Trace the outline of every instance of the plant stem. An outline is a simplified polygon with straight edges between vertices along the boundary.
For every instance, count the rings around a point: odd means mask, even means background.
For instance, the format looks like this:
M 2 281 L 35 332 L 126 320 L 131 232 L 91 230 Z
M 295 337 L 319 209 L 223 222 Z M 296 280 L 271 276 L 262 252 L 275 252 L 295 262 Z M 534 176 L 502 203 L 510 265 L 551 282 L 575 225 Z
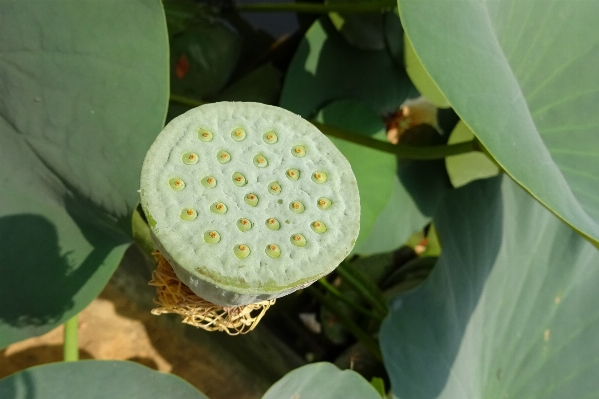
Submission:
M 477 151 L 475 140 L 456 144 L 433 146 L 414 146 L 402 144 L 393 144 L 372 138 L 330 125 L 323 124 L 315 121 L 309 121 L 327 135 L 338 138 L 358 144 L 381 151 L 393 154 L 401 158 L 417 160 L 427 160 L 442 159 L 454 155 Z
M 331 285 L 324 277 L 318 280 L 320 284 L 324 287 L 334 296 L 355 310 L 370 318 L 379 322 L 383 322 L 383 317 L 370 311 L 367 309 L 355 303 L 350 299 L 343 295 L 337 288 Z
M 241 4 L 236 6 L 236 11 L 251 12 L 287 12 L 310 13 L 326 13 L 331 12 L 358 13 L 379 12 L 393 8 L 397 5 L 397 1 L 387 0 L 379 0 L 377 1 L 367 1 L 359 3 L 343 4 L 328 4 L 296 3 L 267 3 Z
M 442 159 L 451 156 L 480 150 L 475 140 L 456 144 L 436 146 L 413 146 L 401 144 L 393 144 L 372 138 L 330 125 L 325 124 L 311 120 L 308 121 L 310 122 L 325 134 L 371 148 L 380 151 L 389 153 L 405 159 L 420 160 L 427 160 Z M 194 107 L 205 104 L 206 103 L 191 98 L 170 94 L 171 101 Z
M 63 357 L 65 362 L 76 361 L 79 359 L 78 336 L 78 315 L 75 315 L 64 323 L 64 336 L 63 353 Z
M 352 288 L 373 306 L 375 310 L 378 312 L 385 317 L 388 312 L 387 306 L 384 298 L 376 286 L 364 277 L 352 266 L 346 262 L 342 262 L 337 269 L 337 273 L 342 277 L 344 282 L 348 284 Z
M 351 318 L 343 313 L 343 312 L 332 299 L 328 297 L 313 286 L 310 286 L 305 289 L 334 314 L 356 339 L 361 342 L 364 346 L 370 350 L 377 359 L 382 360 L 382 356 L 377 341 L 356 324 Z

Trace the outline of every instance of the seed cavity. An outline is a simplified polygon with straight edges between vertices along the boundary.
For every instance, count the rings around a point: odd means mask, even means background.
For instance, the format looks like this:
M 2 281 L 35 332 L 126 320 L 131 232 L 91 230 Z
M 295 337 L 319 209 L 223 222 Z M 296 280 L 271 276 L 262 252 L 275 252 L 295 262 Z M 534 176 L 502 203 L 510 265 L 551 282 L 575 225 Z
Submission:
M 210 210 L 214 213 L 219 214 L 223 214 L 227 212 L 227 206 L 224 204 L 220 202 L 215 202 L 210 206 Z
M 288 179 L 294 181 L 299 179 L 300 175 L 300 171 L 297 169 L 290 169 L 286 171 L 286 175 Z
M 321 234 L 327 231 L 327 227 L 326 226 L 323 222 L 319 221 L 316 221 L 311 224 L 311 226 L 312 230 L 317 233 L 320 234 Z
M 322 184 L 323 183 L 327 181 L 327 175 L 326 173 L 321 171 L 318 171 L 312 174 L 312 180 L 316 183 Z
M 283 204 L 283 200 L 281 199 L 280 199 L 276 202 L 279 204 Z
M 268 166 L 268 160 L 261 154 L 257 154 L 253 159 L 254 164 L 256 167 L 263 168 Z
M 248 193 L 244 198 L 245 203 L 253 207 L 257 206 L 259 200 L 256 194 L 252 193 Z
M 234 247 L 234 252 L 236 256 L 240 259 L 243 259 L 250 255 L 250 250 L 248 246 L 244 244 L 239 244 Z
M 185 187 L 185 183 L 179 178 L 174 177 L 176 178 L 170 178 L 169 183 L 170 187 L 175 191 L 178 191 L 184 188 Z
M 275 181 L 275 182 L 270 183 L 268 189 L 269 193 L 275 195 L 280 194 L 282 189 L 279 183 Z
M 275 218 L 270 218 L 266 220 L 266 227 L 271 230 L 276 231 L 280 229 L 280 222 Z
M 222 150 L 217 153 L 217 159 L 219 163 L 224 164 L 225 164 L 231 161 L 231 157 L 229 153 L 223 150 Z
M 182 157 L 183 163 L 187 165 L 195 164 L 198 162 L 199 158 L 197 154 L 190 152 L 186 152 L 188 153 L 184 153 Z
M 289 209 L 293 212 L 299 214 L 303 213 L 305 209 L 304 205 L 302 202 L 298 201 L 292 201 L 289 206 Z
M 216 186 L 217 182 L 215 178 L 211 176 L 205 176 L 201 181 L 201 183 L 204 187 L 209 188 L 213 188 Z
M 274 144 L 278 141 L 278 137 L 276 133 L 273 131 L 269 131 L 263 135 L 263 139 L 265 143 L 270 144 Z
M 265 252 L 267 255 L 268 256 L 272 258 L 277 258 L 280 256 L 281 252 L 280 247 L 275 244 L 271 244 L 266 246 Z
M 186 208 L 181 211 L 180 216 L 181 219 L 186 221 L 190 221 L 196 219 L 197 215 L 197 213 L 194 209 L 190 208 Z
M 304 146 L 300 145 L 297 145 L 292 148 L 291 153 L 296 157 L 303 157 L 306 155 L 306 151 Z
M 245 177 L 245 176 L 238 172 L 235 172 L 232 176 L 232 180 L 235 185 L 239 187 L 245 186 L 247 184 L 247 180 Z
M 317 204 L 318 208 L 322 210 L 326 210 L 329 209 L 332 204 L 332 202 L 327 198 L 322 197 L 318 199 Z
M 306 245 L 306 241 L 305 237 L 301 234 L 295 234 L 290 237 L 290 242 L 295 246 L 299 247 L 303 247 Z
M 205 142 L 209 142 L 213 140 L 213 133 L 205 129 L 199 129 L 198 132 L 198 137 L 201 141 Z
M 246 133 L 244 129 L 238 128 L 239 129 L 234 129 L 231 133 L 231 138 L 232 136 L 233 140 L 238 141 L 238 142 L 244 140 L 246 137 Z
M 220 234 L 216 231 L 206 231 L 204 234 L 204 239 L 206 243 L 213 244 L 220 242 L 221 238 Z
M 251 229 L 253 225 L 251 221 L 247 219 L 243 218 L 242 218 L 237 221 L 237 226 L 239 230 L 243 232 L 247 231 Z

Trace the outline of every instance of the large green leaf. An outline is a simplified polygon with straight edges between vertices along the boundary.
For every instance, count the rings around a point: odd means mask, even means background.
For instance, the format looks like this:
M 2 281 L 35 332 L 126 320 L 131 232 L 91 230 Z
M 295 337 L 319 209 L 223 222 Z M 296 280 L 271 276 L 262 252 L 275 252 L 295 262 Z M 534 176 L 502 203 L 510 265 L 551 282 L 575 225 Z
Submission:
M 294 57 L 288 70 L 282 93 L 280 106 L 305 117 L 311 117 L 330 101 L 340 99 L 351 99 L 360 101 L 372 108 L 380 115 L 396 111 L 408 97 L 418 95 L 404 71 L 397 67 L 389 53 L 385 50 L 374 51 L 360 50 L 350 45 L 344 40 L 327 19 L 322 19 L 315 22 L 307 32 Z
M 380 399 L 380 396 L 374 388 L 361 376 L 353 370 L 341 370 L 332 364 L 323 362 L 306 365 L 290 372 L 272 386 L 265 394 L 262 399 L 301 399 L 346 399 L 350 398 L 371 399 Z
M 438 398 L 451 399 L 531 399 L 596 398 L 599 391 L 599 309 L 596 305 L 599 301 L 599 251 L 539 204 L 509 178 L 502 176 L 474 182 L 449 194 L 434 217 L 443 248 L 438 264 L 424 284 L 415 290 L 397 298 L 391 303 L 390 312 L 381 329 L 381 344 L 386 367 L 391 378 L 393 391 L 397 398 L 426 399 Z
M 47 331 L 77 313 L 99 294 L 130 242 L 131 214 L 138 200 L 138 176 L 144 154 L 162 125 L 166 109 L 168 82 L 168 47 L 164 16 L 159 0 L 116 1 L 25 1 L 0 3 L 0 150 L 0 276 L 0 348 L 21 339 Z
M 491 1 L 399 0 L 401 19 L 417 54 L 429 74 L 456 111 L 505 170 L 531 194 L 566 222 L 599 245 L 599 133 L 599 113 L 597 109 L 599 97 L 599 36 L 596 31 L 596 22 L 599 18 L 599 2 L 558 0 L 536 1 L 505 0 Z
M 8 399 L 67 399 L 74 398 L 97 399 L 148 399 L 152 398 L 161 399 L 165 398 L 174 399 L 208 399 L 202 393 L 198 391 L 190 384 L 176 376 L 155 371 L 133 362 L 117 361 L 83 360 L 78 362 L 57 363 L 34 367 L 22 371 L 0 380 L 0 397 Z

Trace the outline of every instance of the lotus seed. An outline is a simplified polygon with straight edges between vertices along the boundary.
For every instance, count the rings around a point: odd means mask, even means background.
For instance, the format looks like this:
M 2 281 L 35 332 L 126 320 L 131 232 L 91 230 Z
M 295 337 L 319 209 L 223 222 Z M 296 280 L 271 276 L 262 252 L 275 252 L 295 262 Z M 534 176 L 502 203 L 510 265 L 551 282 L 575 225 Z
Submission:
M 251 193 L 250 193 L 245 196 L 244 200 L 246 203 L 247 204 L 253 207 L 257 206 L 258 202 L 259 201 L 257 196 L 255 194 Z
M 330 207 L 332 203 L 329 199 L 322 197 L 320 199 L 319 197 L 317 204 L 318 208 L 322 210 L 326 210 Z
M 261 154 L 257 154 L 254 158 L 253 161 L 256 167 L 263 168 L 267 166 L 268 166 L 268 162 L 266 158 Z
M 243 218 L 237 221 L 237 226 L 239 230 L 243 232 L 247 231 L 251 229 L 253 225 L 252 222 L 247 219 Z
M 319 171 L 317 172 L 315 172 L 312 176 L 312 180 L 316 183 L 322 184 L 323 183 L 327 181 L 327 175 L 325 172 Z
M 215 187 L 217 182 L 215 178 L 211 176 L 205 176 L 201 181 L 201 183 L 204 187 L 209 188 L 213 188 Z
M 210 210 L 214 213 L 219 214 L 223 214 L 227 212 L 227 207 L 225 204 L 218 202 L 217 203 L 213 203 L 210 207 Z
M 231 161 L 231 157 L 229 153 L 225 151 L 222 150 L 217 153 L 217 159 L 219 163 L 223 164 L 227 163 Z
M 290 181 L 291 180 L 294 181 L 299 179 L 300 175 L 300 174 L 299 170 L 295 169 L 290 169 L 286 171 L 286 175 Z
M 270 194 L 277 195 L 275 194 L 280 194 L 282 189 L 279 183 L 277 182 L 272 182 L 269 186 L 268 190 Z
M 273 144 L 277 142 L 278 141 L 278 137 L 275 132 L 271 131 L 266 133 L 263 136 L 263 140 L 268 144 Z
M 272 258 L 277 258 L 279 257 L 281 253 L 280 249 L 277 245 L 273 244 L 271 244 L 266 247 L 265 251 L 268 256 Z
M 231 136 L 234 139 L 232 140 L 238 141 L 238 142 L 243 140 L 246 138 L 246 134 L 245 130 L 239 128 L 232 131 Z
M 204 233 L 204 239 L 206 243 L 213 244 L 220 242 L 221 238 L 219 233 L 216 231 L 208 231 Z
M 295 201 L 291 202 L 289 207 L 291 211 L 295 213 L 300 214 L 304 212 L 305 208 L 302 202 L 298 201 Z
M 234 252 L 236 256 L 240 259 L 246 258 L 250 254 L 250 250 L 248 246 L 244 244 L 241 244 L 234 247 Z
M 198 137 L 201 141 L 205 142 L 209 142 L 212 141 L 213 138 L 213 134 L 211 132 L 204 129 L 200 129 L 198 132 Z
M 188 165 L 195 164 L 197 163 L 199 158 L 197 155 L 198 154 L 188 152 L 188 153 L 183 154 L 182 159 L 184 164 Z
M 197 213 L 194 209 L 188 208 L 181 210 L 180 217 L 181 219 L 186 221 L 190 221 L 196 219 L 197 215 Z
M 327 227 L 326 226 L 323 222 L 319 221 L 316 221 L 311 224 L 311 226 L 312 230 L 317 233 L 321 234 L 327 231 Z
M 235 172 L 232 177 L 232 180 L 235 185 L 239 187 L 241 187 L 247 184 L 247 181 L 245 177 L 241 173 L 237 172 Z
M 290 237 L 290 239 L 291 243 L 295 246 L 299 247 L 303 247 L 306 245 L 306 241 L 305 237 L 301 234 L 295 234 Z
M 279 221 L 275 218 L 269 218 L 271 219 L 267 219 L 266 224 L 267 228 L 268 228 L 275 231 L 280 229 L 280 225 Z
M 292 147 L 292 154 L 296 157 L 303 157 L 306 155 L 306 151 L 304 146 L 299 145 Z
M 169 180 L 169 184 L 170 186 L 173 190 L 178 191 L 184 188 L 185 186 L 185 184 L 181 179 L 177 178 L 172 178 Z

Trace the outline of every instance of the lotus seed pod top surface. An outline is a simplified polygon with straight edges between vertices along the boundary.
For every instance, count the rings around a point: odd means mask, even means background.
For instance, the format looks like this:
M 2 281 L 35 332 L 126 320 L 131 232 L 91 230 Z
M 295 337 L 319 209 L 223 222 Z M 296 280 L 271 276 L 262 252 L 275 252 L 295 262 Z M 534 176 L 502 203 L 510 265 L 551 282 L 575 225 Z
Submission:
M 172 120 L 159 135 L 148 152 L 143 165 L 141 180 L 141 201 L 157 245 L 173 266 L 179 278 L 201 297 L 221 305 L 239 305 L 277 297 L 293 291 L 332 271 L 351 251 L 359 232 L 360 205 L 357 183 L 349 163 L 325 135 L 304 119 L 283 109 L 256 103 L 223 102 L 200 106 Z M 314 179 L 315 173 L 326 177 L 325 182 Z M 326 227 L 326 231 L 314 228 L 315 222 Z M 194 154 L 194 163 L 189 162 L 190 154 Z

